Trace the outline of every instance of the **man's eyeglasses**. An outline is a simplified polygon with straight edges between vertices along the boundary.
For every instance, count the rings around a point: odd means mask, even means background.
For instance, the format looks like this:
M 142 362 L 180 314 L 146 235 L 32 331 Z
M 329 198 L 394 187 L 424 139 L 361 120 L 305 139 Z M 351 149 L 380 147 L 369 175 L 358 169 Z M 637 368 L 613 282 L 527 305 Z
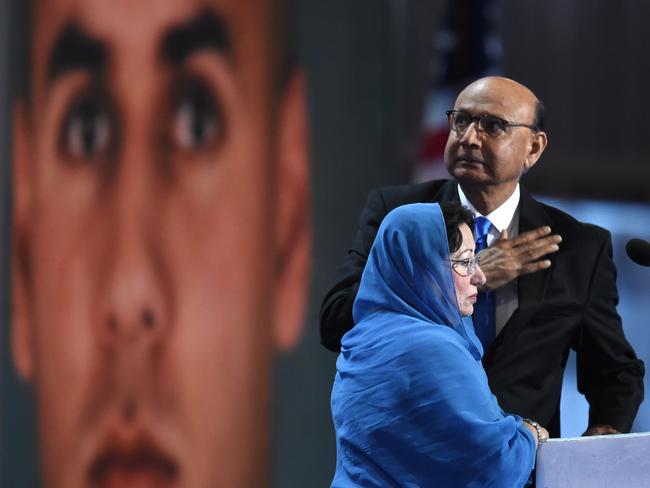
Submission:
M 472 258 L 462 259 L 458 260 L 456 259 L 450 259 L 451 265 L 453 270 L 458 274 L 465 277 L 472 275 L 476 270 L 480 263 L 480 255 L 476 255 Z
M 473 122 L 477 123 L 477 129 L 491 137 L 496 137 L 505 132 L 508 127 L 526 127 L 535 132 L 538 130 L 536 126 L 532 125 L 513 123 L 490 114 L 484 114 L 480 116 L 474 116 L 465 111 L 450 110 L 445 112 L 447 113 L 450 128 L 459 134 L 463 134 Z

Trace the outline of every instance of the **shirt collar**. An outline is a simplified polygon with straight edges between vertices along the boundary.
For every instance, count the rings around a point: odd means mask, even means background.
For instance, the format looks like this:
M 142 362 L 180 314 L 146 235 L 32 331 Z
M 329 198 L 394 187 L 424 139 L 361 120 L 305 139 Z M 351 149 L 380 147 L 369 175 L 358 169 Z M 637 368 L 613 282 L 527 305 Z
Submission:
M 512 195 L 500 206 L 492 212 L 484 216 L 489 219 L 493 226 L 497 229 L 499 233 L 506 229 L 508 229 L 512 221 L 518 206 L 520 198 L 520 188 L 518 183 Z M 469 209 L 475 217 L 483 215 L 479 212 L 478 212 L 468 199 L 459 184 L 458 187 L 458 192 L 461 204 Z

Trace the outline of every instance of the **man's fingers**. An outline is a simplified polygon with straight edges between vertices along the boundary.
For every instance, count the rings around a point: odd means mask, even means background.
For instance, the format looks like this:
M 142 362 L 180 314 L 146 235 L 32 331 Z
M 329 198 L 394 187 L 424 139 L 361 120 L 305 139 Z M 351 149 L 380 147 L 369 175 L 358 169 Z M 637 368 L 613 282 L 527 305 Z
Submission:
M 530 241 L 512 248 L 513 252 L 523 256 L 529 256 L 532 260 L 553 252 L 557 252 L 560 248 L 559 244 L 562 242 L 562 237 L 556 234 L 554 235 L 545 237 L 534 241 Z
M 520 275 L 525 274 L 534 273 L 534 272 L 549 268 L 551 265 L 551 260 L 542 260 L 523 265 L 520 270 Z
M 550 227 L 544 226 L 521 234 L 512 240 L 508 240 L 506 231 L 502 232 L 498 239 L 488 248 L 480 252 L 481 260 L 480 265 L 487 279 L 486 289 L 495 289 L 523 274 L 533 273 L 551 267 L 551 260 L 542 258 L 548 255 L 557 252 L 562 238 L 558 235 L 550 235 L 551 231 Z
M 495 243 L 501 241 L 507 241 L 508 239 L 508 234 L 507 229 L 504 229 L 500 234 Z
M 543 239 L 529 243 L 525 246 L 520 246 L 516 248 L 516 252 L 521 256 L 526 258 L 528 260 L 536 260 L 545 255 L 559 251 L 559 244 L 561 240 L 560 236 L 550 236 Z
M 543 226 L 520 234 L 515 238 L 511 241 L 514 246 L 525 244 L 531 241 L 535 241 L 548 235 L 551 233 L 551 228 L 548 226 Z
M 536 261 L 542 257 L 555 252 L 559 251 L 559 246 L 554 244 L 552 245 L 538 248 L 530 249 L 520 253 L 522 264 L 531 262 Z

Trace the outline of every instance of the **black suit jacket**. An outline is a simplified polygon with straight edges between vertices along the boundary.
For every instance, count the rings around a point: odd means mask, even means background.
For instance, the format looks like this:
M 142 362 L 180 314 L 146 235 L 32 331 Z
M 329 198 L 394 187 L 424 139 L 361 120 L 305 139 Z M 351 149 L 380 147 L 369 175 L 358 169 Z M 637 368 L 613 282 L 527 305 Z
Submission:
M 576 350 L 578 387 L 590 404 L 589 425 L 608 424 L 623 432 L 629 431 L 643 396 L 644 367 L 625 338 L 617 310 L 618 297 L 610 233 L 599 227 L 579 222 L 564 212 L 536 201 L 521 188 L 519 233 L 547 225 L 563 238 L 559 251 L 549 256 L 553 264 L 549 269 L 518 277 L 518 308 L 482 358 L 491 388 L 504 411 L 535 419 L 547 428 L 553 437 L 560 436 L 559 407 L 563 374 L 570 349 Z M 322 304 L 320 319 L 321 342 L 326 348 L 339 352 L 342 335 L 353 326 L 352 307 L 367 258 L 381 221 L 389 211 L 398 206 L 416 202 L 458 201 L 457 182 L 439 180 L 423 183 L 377 189 L 370 193 L 360 218 L 360 227 L 353 247 L 349 252 Z

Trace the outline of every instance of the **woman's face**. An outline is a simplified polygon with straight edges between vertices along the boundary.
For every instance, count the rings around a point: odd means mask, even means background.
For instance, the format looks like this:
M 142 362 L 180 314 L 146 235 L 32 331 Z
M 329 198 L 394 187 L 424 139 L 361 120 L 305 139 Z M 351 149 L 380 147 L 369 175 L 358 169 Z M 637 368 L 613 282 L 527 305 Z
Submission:
M 472 273 L 468 272 L 471 270 L 474 258 L 474 251 L 475 245 L 472 233 L 469 227 L 465 223 L 459 226 L 462 236 L 462 242 L 460 248 L 455 252 L 450 255 L 453 270 L 452 274 L 459 310 L 463 316 L 470 316 L 473 312 L 473 306 L 476 301 L 478 291 L 477 286 L 481 285 L 486 282 L 485 276 L 479 266 L 476 266 Z

